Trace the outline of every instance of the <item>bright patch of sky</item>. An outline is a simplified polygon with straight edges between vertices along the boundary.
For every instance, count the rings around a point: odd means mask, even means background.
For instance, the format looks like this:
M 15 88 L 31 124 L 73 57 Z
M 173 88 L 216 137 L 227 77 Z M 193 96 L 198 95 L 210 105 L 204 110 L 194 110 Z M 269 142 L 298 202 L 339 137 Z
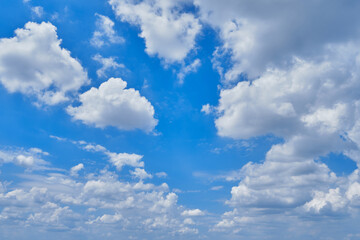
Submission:
M 160 0 L 113 0 L 75 1 L 15 0 L 1 3 L 0 14 L 0 239 L 75 239 L 286 239 L 359 239 L 360 203 L 360 38 L 360 2 L 335 0 L 331 2 L 323 0 L 316 1 Z

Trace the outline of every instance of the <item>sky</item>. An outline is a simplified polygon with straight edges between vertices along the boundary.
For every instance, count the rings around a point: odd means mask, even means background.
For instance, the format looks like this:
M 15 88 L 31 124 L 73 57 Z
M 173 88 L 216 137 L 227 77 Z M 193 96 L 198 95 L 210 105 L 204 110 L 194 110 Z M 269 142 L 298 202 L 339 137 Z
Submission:
M 360 239 L 360 50 L 360 2 L 353 0 L 314 1 L 282 0 L 271 1 L 261 0 L 91 0 L 0 0 L 0 237 L 5 240 L 51 239 L 104 240 L 139 239 L 145 240 L 170 239 L 229 239 L 308 239 Z

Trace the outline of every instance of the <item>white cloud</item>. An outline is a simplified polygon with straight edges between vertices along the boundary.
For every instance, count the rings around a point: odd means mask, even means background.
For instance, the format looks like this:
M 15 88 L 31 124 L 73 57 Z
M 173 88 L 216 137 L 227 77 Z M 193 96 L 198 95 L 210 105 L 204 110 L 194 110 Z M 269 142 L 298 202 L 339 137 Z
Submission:
M 90 41 L 91 44 L 96 47 L 101 47 L 105 45 L 110 43 L 113 44 L 119 44 L 125 42 L 124 38 L 121 37 L 117 35 L 114 29 L 114 23 L 109 17 L 98 14 L 96 14 L 97 18 L 96 25 L 97 29 L 94 31 L 92 39 Z
M 92 58 L 103 66 L 102 67 L 96 71 L 98 77 L 106 77 L 107 75 L 106 71 L 107 72 L 109 70 L 115 70 L 121 68 L 125 68 L 124 64 L 120 64 L 115 61 L 115 57 L 111 57 L 107 58 L 103 57 L 99 54 L 97 54 Z
M 223 189 L 223 186 L 213 186 L 213 188 L 212 186 L 210 190 L 215 191 L 217 191 Z
M 0 150 L 0 164 L 3 163 L 11 163 L 27 168 L 31 168 L 35 169 L 38 168 L 42 168 L 46 165 L 49 165 L 46 161 L 42 159 L 43 156 L 47 156 L 48 154 L 47 152 L 43 152 L 41 149 L 35 148 L 31 148 L 27 150 L 20 148 L 10 148 L 6 149 Z
M 224 77 L 226 81 L 236 80 L 240 73 L 245 73 L 251 78 L 258 77 L 269 67 L 286 67 L 295 55 L 303 59 L 316 58 L 324 53 L 324 49 L 330 44 L 357 40 L 359 36 L 356 25 L 360 22 L 357 13 L 360 9 L 360 3 L 344 4 L 342 0 L 337 0 L 330 3 L 324 0 L 318 1 L 296 1 L 290 2 L 281 0 L 276 2 L 262 1 L 246 1 L 228 0 L 224 1 L 210 0 L 193 0 L 199 8 L 201 19 L 218 30 L 223 43 L 221 50 L 227 52 L 231 55 L 233 66 L 229 68 L 223 65 L 226 71 Z
M 77 176 L 79 171 L 83 169 L 84 169 L 84 164 L 81 163 L 75 166 L 70 169 L 70 174 L 73 176 Z
M 343 198 L 340 193 L 340 188 L 335 188 L 337 189 L 330 189 L 328 193 L 327 193 L 316 191 L 313 199 L 305 204 L 304 207 L 307 211 L 314 211 L 317 213 L 327 208 L 331 208 L 332 211 L 338 211 L 338 210 L 343 208 L 346 204 L 346 202 Z
M 116 214 L 113 215 L 105 214 L 104 215 L 100 217 L 100 216 L 95 219 L 96 220 L 90 221 L 88 222 L 91 224 L 93 224 L 95 222 L 99 222 L 107 224 L 111 224 L 119 222 L 123 218 L 121 214 L 116 213 Z
M 152 178 L 152 175 L 146 172 L 144 169 L 140 168 L 135 168 L 135 170 L 134 171 L 130 171 L 131 174 L 136 178 L 140 179 L 140 180 L 148 178 Z
M 44 12 L 44 11 L 43 7 L 39 6 L 34 6 L 36 7 L 32 7 L 31 10 L 33 14 L 37 17 L 39 17 L 39 18 L 43 16 Z
M 184 219 L 183 223 L 186 225 L 192 225 L 196 223 L 190 218 L 185 218 L 187 219 Z
M 359 182 L 355 182 L 351 184 L 348 189 L 346 193 L 346 197 L 350 200 L 352 200 L 356 199 L 360 200 L 360 184 Z
M 220 136 L 236 139 L 247 139 L 261 136 L 274 135 L 283 141 L 272 146 L 261 163 L 248 163 L 238 172 L 233 172 L 229 177 L 240 180 L 239 184 L 231 189 L 231 199 L 226 202 L 235 209 L 229 213 L 225 213 L 215 228 L 235 232 L 239 231 L 253 233 L 255 229 L 247 231 L 251 224 L 237 221 L 242 217 L 256 217 L 265 224 L 276 225 L 285 224 L 285 228 L 308 223 L 303 218 L 311 219 L 312 216 L 336 216 L 340 218 L 348 215 L 359 203 L 357 197 L 351 198 L 352 194 L 357 192 L 358 177 L 356 171 L 352 174 L 352 178 L 336 176 L 320 158 L 334 152 L 346 155 L 359 164 L 360 160 L 359 121 L 360 113 L 358 109 L 360 102 L 359 95 L 354 93 L 360 91 L 359 52 L 357 48 L 358 42 L 355 35 L 342 39 L 324 33 L 324 28 L 313 34 L 297 36 L 295 41 L 294 36 L 278 32 L 289 30 L 277 28 L 303 21 L 307 15 L 302 15 L 299 20 L 291 17 L 286 21 L 280 13 L 279 17 L 274 17 L 272 10 L 268 12 L 269 22 L 264 21 L 263 16 L 253 15 L 251 21 L 246 16 L 262 9 L 254 9 L 259 3 L 233 2 L 234 14 L 239 15 L 244 11 L 242 18 L 228 19 L 232 12 L 229 8 L 228 16 L 219 14 L 226 6 L 220 8 L 219 4 L 210 1 L 208 6 L 215 3 L 220 9 L 205 17 L 220 29 L 220 33 L 224 41 L 224 48 L 232 51 L 232 68 L 225 70 L 225 80 L 229 81 L 236 80 L 240 73 L 249 76 L 234 86 L 228 85 L 221 90 L 219 104 L 216 108 L 217 117 L 215 123 Z M 264 41 L 264 35 L 269 29 L 274 30 L 269 41 Z M 272 38 L 277 38 L 282 45 L 276 46 Z M 303 41 L 309 41 L 308 46 L 299 46 Z M 238 9 L 248 3 L 247 10 Z M 293 8 L 293 2 L 285 7 Z M 305 31 L 310 31 L 311 27 L 307 26 Z M 305 28 L 301 28 L 295 30 L 302 32 Z M 357 211 L 353 216 L 357 218 Z M 277 215 L 271 217 L 269 213 Z M 299 17 L 297 12 L 294 17 Z
M 335 192 L 328 190 L 339 185 L 340 179 L 335 176 L 325 164 L 314 160 L 321 156 L 325 156 L 331 152 L 353 153 L 358 152 L 359 146 L 356 136 L 359 114 L 358 107 L 360 99 L 353 92 L 360 88 L 359 81 L 358 60 L 359 52 L 353 50 L 353 45 L 332 47 L 326 60 L 315 62 L 310 62 L 303 60 L 296 60 L 292 68 L 287 71 L 276 69 L 267 70 L 261 77 L 251 82 L 244 81 L 239 83 L 233 88 L 222 91 L 218 112 L 221 116 L 215 121 L 220 135 L 235 138 L 249 138 L 267 134 L 273 134 L 284 139 L 284 143 L 275 145 L 269 150 L 263 163 L 257 164 L 245 164 L 240 173 L 241 180 L 238 186 L 232 188 L 232 198 L 228 203 L 235 207 L 273 208 L 294 208 L 299 207 L 307 203 L 305 209 L 314 209 L 314 213 L 319 213 L 322 207 L 331 206 L 330 209 L 338 209 L 337 205 L 344 202 L 335 202 Z M 312 198 L 313 192 L 317 192 L 316 198 Z M 360 159 L 353 158 L 357 163 Z
M 249 163 L 244 166 L 241 173 L 242 179 L 238 186 L 233 187 L 231 191 L 232 196 L 228 204 L 238 207 L 270 208 L 285 208 L 289 207 L 294 208 L 302 205 L 311 199 L 311 195 L 314 189 L 325 190 L 331 184 L 336 182 L 336 176 L 329 170 L 325 164 L 316 163 L 311 159 L 296 159 L 290 156 L 286 156 L 286 160 L 269 158 L 262 164 L 255 164 Z
M 181 234 L 198 234 L 199 232 L 199 230 L 195 228 L 183 227 L 179 230 L 177 231 Z
M 11 235 L 17 238 L 24 234 L 31 235 L 32 231 L 45 233 L 51 237 L 53 232 L 66 231 L 69 236 L 76 236 L 80 235 L 98 238 L 102 237 L 104 232 L 112 233 L 117 236 L 121 235 L 127 239 L 144 234 L 151 238 L 161 235 L 172 239 L 176 238 L 175 233 L 187 234 L 191 235 L 199 233 L 197 229 L 198 224 L 182 214 L 186 208 L 177 204 L 178 196 L 169 190 L 167 183 L 156 184 L 143 182 L 143 178 L 152 178 L 149 174 L 145 172 L 143 168 L 136 168 L 135 171 L 129 170 L 129 174 L 134 174 L 137 178 L 126 178 L 124 173 L 119 177 L 116 173 L 105 169 L 92 171 L 90 167 L 82 179 L 77 177 L 77 172 L 84 168 L 83 164 L 78 164 L 67 171 L 60 169 L 38 169 L 36 173 L 29 171 L 18 175 L 17 182 L 10 182 L 0 183 L 0 232 L 4 233 L 5 229 L 11 228 L 16 231 Z M 107 149 L 99 145 L 94 145 L 81 141 L 70 141 L 90 152 L 97 152 L 110 153 Z M 22 154 L 30 154 L 49 155 L 35 147 Z M 4 151 L 0 151 L 0 160 L 7 163 L 14 160 L 4 156 Z M 198 210 L 190 210 L 190 216 L 199 215 Z M 185 225 L 193 225 L 191 229 Z M 60 139 L 61 142 L 70 140 Z
M 53 227 L 54 228 L 60 230 L 67 230 L 71 228 L 71 225 L 66 222 L 70 220 L 70 219 L 74 221 L 75 219 L 79 217 L 78 214 L 74 214 L 74 213 L 68 206 L 62 207 L 57 207 L 56 204 L 50 204 L 48 203 L 42 207 L 42 209 L 37 212 L 30 214 L 25 224 L 43 225 L 49 228 Z
M 196 216 L 200 216 L 204 215 L 204 212 L 199 209 L 192 209 L 190 210 L 186 210 L 181 213 L 182 216 L 186 216 L 191 217 Z
M 96 144 L 95 145 L 93 144 L 88 144 L 88 143 L 84 141 L 80 141 L 76 142 L 76 141 L 72 143 L 76 144 L 80 144 L 84 150 L 86 150 L 92 152 L 107 152 L 107 149 L 104 147 L 100 145 Z
M 174 207 L 177 202 L 178 196 L 174 193 L 168 193 L 167 195 L 163 197 L 163 195 L 150 209 L 150 211 L 159 213 L 163 213 Z
M 211 114 L 214 110 L 214 107 L 209 104 L 206 104 L 202 106 L 201 112 L 205 113 L 207 115 Z
M 167 173 L 163 172 L 159 172 L 155 174 L 158 178 L 166 178 L 168 176 Z
M 19 92 L 23 94 L 36 97 L 39 104 L 43 104 L 54 105 L 68 100 L 72 93 L 76 93 L 82 86 L 89 83 L 87 74 L 78 61 L 70 56 L 70 52 L 60 47 L 61 40 L 59 40 L 56 31 L 56 27 L 49 23 L 44 22 L 40 24 L 28 22 L 23 29 L 16 29 L 14 38 L 4 38 L 0 39 L 0 81 L 10 93 Z
M 109 152 L 105 154 L 108 155 L 110 159 L 110 161 L 119 171 L 121 170 L 123 166 L 139 167 L 143 167 L 144 166 L 144 162 L 140 160 L 144 157 L 143 156 L 135 154 L 121 153 L 113 153 Z
M 124 166 L 134 167 L 135 168 L 144 167 L 144 162 L 140 160 L 142 160 L 143 156 L 138 154 L 120 153 L 112 152 L 103 146 L 98 144 L 92 144 L 85 141 L 78 141 L 70 140 L 63 138 L 55 136 L 49 136 L 59 141 L 68 141 L 80 148 L 89 152 L 98 152 L 102 153 L 108 157 L 108 161 L 114 166 L 115 166 L 118 171 L 121 171 Z M 81 163 L 71 168 L 70 173 L 73 176 L 77 176 L 78 171 L 83 169 L 84 165 Z M 134 172 L 136 177 L 136 174 L 143 174 L 144 177 L 147 174 L 144 169 L 139 169 Z M 148 177 L 152 177 L 149 173 Z
M 159 185 L 147 184 L 140 182 L 121 181 L 115 173 L 103 171 L 99 174 L 93 173 L 86 176 L 84 182 L 78 181 L 66 175 L 49 173 L 44 175 L 29 174 L 24 176 L 26 180 L 11 191 L 0 193 L 0 206 L 5 206 L 0 213 L 0 219 L 2 226 L 9 226 L 15 223 L 22 224 L 37 230 L 41 230 L 50 234 L 53 229 L 70 231 L 84 235 L 101 236 L 106 224 L 109 227 L 107 231 L 120 234 L 123 236 L 145 234 L 163 234 L 170 237 L 172 232 L 181 231 L 185 219 L 181 214 L 182 207 L 177 204 L 177 195 L 168 191 L 166 184 Z M 104 224 L 103 228 L 99 231 L 98 224 Z M 81 208 L 92 209 L 92 211 L 82 211 Z M 122 224 L 120 229 L 118 224 Z M 20 228 L 17 233 L 21 232 Z
M 151 56 L 156 55 L 160 58 L 164 59 L 168 62 L 177 62 L 182 61 L 195 46 L 195 38 L 200 31 L 201 27 L 198 19 L 191 13 L 187 13 L 185 9 L 186 1 L 178 0 L 174 1 L 158 0 L 153 1 L 149 0 L 142 1 L 116 0 L 110 0 L 109 2 L 112 6 L 115 13 L 122 21 L 128 22 L 133 25 L 139 26 L 141 31 L 140 36 L 145 39 L 146 49 L 145 51 Z
M 201 63 L 200 59 L 196 59 L 189 65 L 183 66 L 180 70 L 180 71 L 177 75 L 178 80 L 179 78 L 179 83 L 183 85 L 184 79 L 189 73 L 196 72 L 201 65 Z
M 358 60 L 359 53 L 352 45 L 344 47 L 339 45 L 330 49 L 327 57 L 321 61 L 314 62 L 297 59 L 292 67 L 287 71 L 276 69 L 269 69 L 259 78 L 251 82 L 246 81 L 240 82 L 233 88 L 222 90 L 220 96 L 220 102 L 217 109 L 220 116 L 215 122 L 220 135 L 235 138 L 248 138 L 271 133 L 286 138 L 299 134 L 307 134 L 306 131 L 327 135 L 338 134 L 342 131 L 351 132 L 356 123 L 358 97 L 352 93 L 354 89 L 359 89 L 360 85 L 356 80 L 360 75 L 358 69 Z
M 154 118 L 154 109 L 150 102 L 144 97 L 142 97 L 138 91 L 132 88 L 126 90 L 127 83 L 121 79 L 117 78 L 110 78 L 109 80 L 103 83 L 97 88 L 92 88 L 88 91 L 80 95 L 80 99 L 81 105 L 77 107 L 68 106 L 67 111 L 75 120 L 80 120 L 86 124 L 101 128 L 108 126 L 113 126 L 123 130 L 129 130 L 140 129 L 150 133 L 157 124 L 158 121 Z

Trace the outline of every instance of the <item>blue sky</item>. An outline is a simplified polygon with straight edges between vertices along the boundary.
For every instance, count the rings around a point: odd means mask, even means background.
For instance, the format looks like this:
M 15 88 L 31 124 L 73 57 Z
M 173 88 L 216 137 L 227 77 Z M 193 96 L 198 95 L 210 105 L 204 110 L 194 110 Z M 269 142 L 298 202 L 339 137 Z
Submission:
M 360 98 L 359 3 L 355 1 L 286 1 L 146 0 L 72 1 L 2 0 L 0 11 L 0 232 L 2 239 L 274 239 L 359 239 L 360 175 Z

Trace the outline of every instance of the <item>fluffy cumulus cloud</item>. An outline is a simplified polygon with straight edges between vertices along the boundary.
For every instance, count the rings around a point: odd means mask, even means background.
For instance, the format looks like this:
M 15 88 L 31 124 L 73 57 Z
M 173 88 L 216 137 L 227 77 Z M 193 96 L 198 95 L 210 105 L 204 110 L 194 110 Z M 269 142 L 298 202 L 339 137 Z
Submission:
M 49 23 L 44 22 L 39 24 L 38 23 L 28 22 L 24 28 L 15 30 L 15 36 L 11 38 L 4 38 L 0 39 L 0 82 L 11 93 L 17 92 L 37 98 L 37 103 L 51 105 L 66 101 L 84 85 L 90 83 L 86 72 L 78 61 L 71 56 L 69 51 L 60 47 L 61 40 L 59 40 L 56 31 L 56 27 Z
M 229 215 L 224 215 L 223 221 L 217 225 L 217 229 L 223 228 L 227 223 L 232 229 L 247 225 L 236 221 L 239 217 L 256 216 L 255 209 L 263 209 L 264 213 L 274 211 L 280 212 L 284 215 L 290 208 L 294 215 L 307 216 L 349 216 L 350 212 L 356 213 L 350 218 L 358 216 L 356 208 L 357 200 L 351 198 L 353 192 L 357 197 L 358 169 L 349 177 L 336 176 L 325 164 L 317 159 L 332 152 L 345 154 L 356 162 L 359 168 L 359 152 L 360 146 L 358 137 L 360 95 L 356 94 L 359 90 L 359 60 L 360 53 L 354 44 L 337 44 L 328 46 L 327 54 L 312 60 L 295 59 L 287 69 L 279 68 L 269 68 L 258 78 L 252 81 L 242 81 L 232 88 L 222 90 L 218 107 L 216 109 L 219 115 L 215 122 L 219 135 L 236 139 L 245 139 L 270 134 L 282 138 L 283 142 L 272 146 L 267 153 L 263 163 L 248 163 L 241 170 L 239 174 L 241 180 L 238 186 L 233 187 L 231 192 L 232 198 L 226 203 L 235 208 Z M 252 209 L 252 213 L 241 214 L 243 208 Z M 302 221 L 291 219 L 293 223 Z
M 154 117 L 154 109 L 150 102 L 144 97 L 142 97 L 138 91 L 132 88 L 126 90 L 127 83 L 121 79 L 117 78 L 110 78 L 109 80 L 103 83 L 97 88 L 92 88 L 88 91 L 80 95 L 81 106 L 75 107 L 71 106 L 67 108 L 68 113 L 76 120 L 80 120 L 86 124 L 95 126 L 101 128 L 108 126 L 112 126 L 122 130 L 127 130 L 140 129 L 150 133 L 157 124 L 157 120 Z
M 119 153 L 106 152 L 106 153 L 110 159 L 110 161 L 119 171 L 121 170 L 123 166 L 139 167 L 143 167 L 144 166 L 144 162 L 140 160 L 144 157 L 142 156 L 137 154 Z
M 77 172 L 84 168 L 83 164 L 77 164 L 69 172 L 59 169 L 43 172 L 28 172 L 21 175 L 17 183 L 8 183 L 5 188 L 1 183 L 0 194 L 0 231 L 3 236 L 11 238 L 21 238 L 21 235 L 27 233 L 27 237 L 37 231 L 45 232 L 51 236 L 58 236 L 53 232 L 66 232 L 75 239 L 77 235 L 100 238 L 104 234 L 115 234 L 106 236 L 111 239 L 122 235 L 122 239 L 131 239 L 134 235 L 156 238 L 160 235 L 169 238 L 174 239 L 185 234 L 189 239 L 196 239 L 198 231 L 196 222 L 186 217 L 191 216 L 201 216 L 202 211 L 198 209 L 189 211 L 185 215 L 186 209 L 177 203 L 178 197 L 175 193 L 171 192 L 167 184 L 163 183 L 157 185 L 145 182 L 151 175 L 138 168 L 129 172 L 137 177 L 126 179 L 107 169 L 94 171 L 84 174 L 84 178 L 79 178 Z M 10 233 L 8 229 L 16 226 L 23 226 L 22 228 Z M 39 150 L 28 150 L 40 154 Z
M 289 230 L 296 225 L 306 224 L 305 218 L 327 216 L 341 216 L 354 222 L 358 217 L 357 205 L 359 184 L 358 169 L 349 176 L 337 176 L 320 158 L 334 152 L 348 156 L 360 166 L 360 146 L 359 135 L 360 72 L 359 30 L 355 22 L 359 22 L 360 18 L 356 17 L 360 4 L 340 1 L 327 2 L 323 1 L 278 1 L 274 2 L 260 1 L 227 1 L 223 2 L 195 0 L 195 4 L 199 10 L 201 19 L 217 30 L 223 43 L 215 50 L 213 64 L 222 75 L 225 82 L 220 94 L 219 105 L 213 108 L 216 113 L 215 125 L 220 136 L 236 139 L 247 139 L 260 136 L 273 135 L 282 141 L 272 146 L 261 163 L 248 163 L 236 174 L 240 182 L 231 189 L 231 197 L 226 203 L 235 209 L 224 214 L 222 220 L 216 225 L 215 230 L 228 229 L 246 232 L 245 228 L 254 221 L 269 224 L 285 224 Z M 224 66 L 220 62 L 230 56 L 231 67 Z M 201 110 L 206 113 L 210 112 L 210 106 L 206 105 Z M 268 213 L 278 214 L 271 219 Z
M 234 88 L 221 90 L 218 112 L 222 114 L 215 122 L 221 136 L 229 136 L 233 138 L 247 138 L 271 133 L 286 138 L 297 134 L 301 134 L 310 129 L 315 129 L 320 135 L 330 135 L 345 131 L 350 133 L 356 130 L 358 113 L 357 108 L 359 98 L 355 91 L 360 87 L 358 79 L 360 75 L 358 70 L 359 62 L 359 52 L 355 46 L 334 46 L 329 50 L 328 55 L 320 61 L 309 61 L 296 59 L 289 70 L 271 69 L 267 70 L 261 77 L 251 82 L 247 81 L 239 82 Z
M 153 1 L 151 0 L 138 1 L 130 0 L 110 0 L 109 2 L 113 8 L 115 13 L 121 20 L 140 27 L 141 30 L 140 37 L 144 38 L 146 47 L 146 52 L 150 55 L 156 55 L 168 62 L 177 62 L 182 61 L 195 46 L 195 39 L 201 28 L 199 21 L 192 13 L 184 11 L 189 1 L 179 0 L 174 1 L 158 0 Z
M 232 197 L 227 203 L 233 206 L 238 207 L 275 208 L 297 207 L 304 204 L 311 199 L 311 194 L 314 188 L 325 190 L 332 183 L 336 181 L 335 175 L 329 170 L 325 164 L 319 164 L 315 163 L 311 160 L 302 160 L 297 162 L 289 159 L 287 163 L 267 160 L 264 164 L 248 164 L 242 169 L 244 178 L 238 186 L 233 187 L 231 191 Z
M 225 72 L 225 81 L 234 81 L 241 73 L 245 73 L 252 78 L 260 75 L 269 67 L 279 66 L 285 67 L 291 59 L 295 56 L 307 59 L 314 58 L 324 53 L 328 44 L 334 44 L 358 39 L 359 33 L 357 24 L 360 20 L 356 15 L 360 8 L 360 4 L 354 2 L 332 1 L 329 5 L 328 1 L 278 1 L 274 2 L 264 1 L 246 1 L 228 0 L 220 2 L 215 0 L 193 0 L 200 10 L 201 19 L 217 29 L 223 42 L 217 53 L 221 55 L 227 52 L 231 55 L 233 66 Z

